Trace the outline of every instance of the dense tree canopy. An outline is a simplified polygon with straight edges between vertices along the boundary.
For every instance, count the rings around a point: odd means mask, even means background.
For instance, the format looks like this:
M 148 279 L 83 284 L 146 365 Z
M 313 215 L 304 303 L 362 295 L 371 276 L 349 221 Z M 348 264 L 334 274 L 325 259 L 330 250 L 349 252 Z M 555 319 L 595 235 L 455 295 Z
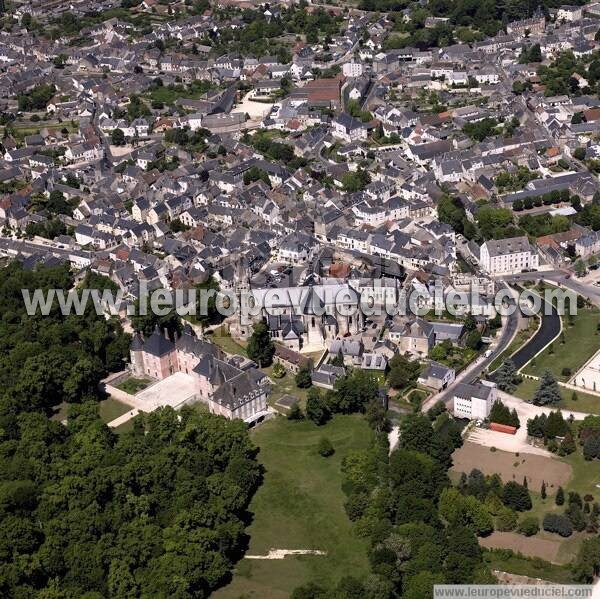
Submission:
M 92 307 L 83 316 L 63 316 L 55 305 L 49 316 L 27 316 L 20 289 L 70 289 L 74 282 L 67 266 L 26 271 L 14 262 L 0 272 L 0 341 L 3 351 L 0 360 L 0 520 L 0 595 L 7 597 L 53 596 L 74 599 L 81 597 L 133 598 L 138 597 L 205 597 L 227 578 L 245 543 L 245 509 L 259 481 L 260 471 L 244 423 L 186 409 L 176 412 L 169 408 L 134 420 L 134 431 L 117 436 L 98 418 L 98 382 L 107 371 L 120 370 L 130 342 L 118 323 L 98 315 Z M 53 406 L 65 400 L 71 403 L 66 426 L 49 418 Z M 103 287 L 97 275 L 87 276 L 82 285 Z

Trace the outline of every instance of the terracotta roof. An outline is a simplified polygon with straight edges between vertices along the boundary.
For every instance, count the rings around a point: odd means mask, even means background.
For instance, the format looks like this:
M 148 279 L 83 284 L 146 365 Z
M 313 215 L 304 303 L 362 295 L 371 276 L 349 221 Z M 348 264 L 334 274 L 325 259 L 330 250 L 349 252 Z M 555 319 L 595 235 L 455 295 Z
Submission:
M 588 109 L 584 111 L 583 110 L 583 115 L 586 121 L 591 122 L 595 121 L 600 120 L 600 108 L 591 108 L 593 109 Z

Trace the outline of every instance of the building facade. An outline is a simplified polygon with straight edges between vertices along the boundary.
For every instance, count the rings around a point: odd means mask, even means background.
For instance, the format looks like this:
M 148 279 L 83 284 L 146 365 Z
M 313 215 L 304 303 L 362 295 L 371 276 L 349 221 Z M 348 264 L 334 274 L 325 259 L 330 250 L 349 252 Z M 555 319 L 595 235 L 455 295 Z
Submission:
M 211 412 L 231 419 L 238 418 L 250 422 L 254 421 L 262 414 L 267 412 L 268 378 L 249 361 L 245 366 L 232 360 L 228 360 L 223 352 L 214 344 L 197 338 L 190 326 L 186 325 L 181 336 L 174 342 L 158 328 L 145 340 L 138 332 L 134 335 L 130 348 L 131 369 L 133 376 L 162 380 L 176 373 L 184 373 L 193 379 L 197 399 L 206 404 Z
M 492 275 L 517 273 L 527 270 L 537 269 L 539 265 L 539 257 L 536 250 L 532 247 L 526 236 L 512 238 L 486 241 L 480 248 L 480 264 L 483 269 Z

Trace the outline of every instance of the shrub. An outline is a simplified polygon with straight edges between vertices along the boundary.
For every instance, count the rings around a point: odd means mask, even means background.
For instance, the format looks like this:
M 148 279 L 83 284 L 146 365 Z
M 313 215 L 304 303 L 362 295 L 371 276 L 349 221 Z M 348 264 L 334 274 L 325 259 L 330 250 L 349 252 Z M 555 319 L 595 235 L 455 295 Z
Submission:
M 329 439 L 323 436 L 319 441 L 318 446 L 318 453 L 323 457 L 328 457 L 334 454 L 335 451 Z
M 295 403 L 290 409 L 289 413 L 288 414 L 287 419 L 292 421 L 297 420 L 302 420 L 304 419 L 304 415 L 298 403 Z
M 516 513 L 514 510 L 504 507 L 497 516 L 496 521 L 496 529 L 505 532 L 514 530 L 517 525 L 518 518 Z
M 558 534 L 563 537 L 569 537 L 573 532 L 573 527 L 571 521 L 566 516 L 558 514 L 545 514 L 543 521 L 543 527 L 546 531 Z
M 561 372 L 562 376 L 571 376 L 572 372 L 571 368 L 566 367 L 564 368 L 563 368 Z
M 286 370 L 284 366 L 280 363 L 276 363 L 273 367 L 272 372 L 272 376 L 277 379 L 283 378 L 286 374 Z
M 518 525 L 517 532 L 527 537 L 535 535 L 539 530 L 539 522 L 537 518 L 532 516 L 528 516 Z

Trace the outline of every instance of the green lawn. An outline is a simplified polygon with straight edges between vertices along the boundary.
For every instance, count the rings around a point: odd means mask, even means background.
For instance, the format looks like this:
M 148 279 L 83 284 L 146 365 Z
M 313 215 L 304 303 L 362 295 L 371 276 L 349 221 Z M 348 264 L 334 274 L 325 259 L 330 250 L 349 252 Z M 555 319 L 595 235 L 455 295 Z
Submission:
M 583 497 L 588 494 L 593 495 L 595 501 L 600 500 L 600 489 L 596 488 L 596 484 L 600 484 L 600 462 L 596 461 L 586 461 L 583 457 L 580 446 L 578 446 L 577 451 L 572 454 L 561 459 L 572 467 L 573 471 L 572 479 L 569 482 L 567 490 L 577 492 Z
M 104 423 L 108 423 L 129 411 L 133 408 L 111 397 L 107 398 L 109 399 L 104 400 L 99 403 L 99 414 Z
M 586 461 L 583 457 L 580 446 L 577 451 L 560 459 L 572 467 L 572 477 L 564 488 L 566 497 L 569 492 L 577 492 L 582 498 L 588 495 L 594 496 L 594 500 L 600 499 L 600 489 L 596 488 L 596 484 L 600 484 L 600 463 L 596 461 Z M 532 516 L 538 517 L 541 528 L 544 515 L 548 513 L 563 513 L 566 508 L 566 503 L 562 506 L 556 506 L 555 501 L 556 488 L 547 488 L 547 499 L 542 499 L 538 489 L 529 489 L 532 500 L 532 509 L 521 514 L 521 518 Z M 565 563 L 570 562 L 576 555 L 582 540 L 591 535 L 576 532 L 569 537 L 564 539 L 558 535 L 546 532 L 541 529 L 538 537 L 560 541 L 560 547 L 557 559 Z
M 210 335 L 208 336 L 209 340 L 220 346 L 226 353 L 233 354 L 238 354 L 243 356 L 247 355 L 245 347 L 232 338 L 231 336 L 224 327 L 219 327 Z
M 274 405 L 283 395 L 293 395 L 299 399 L 301 407 L 304 408 L 308 389 L 302 389 L 297 387 L 295 383 L 295 374 L 289 371 L 287 371 L 284 377 L 278 379 L 272 376 L 273 366 L 266 368 L 262 368 L 262 371 L 266 373 L 271 379 L 273 383 L 269 397 L 269 404 Z
M 255 443 L 260 447 L 259 460 L 265 468 L 264 481 L 249 506 L 255 517 L 248 530 L 250 537 L 249 554 L 262 555 L 272 549 L 315 549 L 328 552 L 326 556 L 293 556 L 280 560 L 242 560 L 237 566 L 232 583 L 213 595 L 219 599 L 255 598 L 260 599 L 287 599 L 297 586 L 313 581 L 326 585 L 332 584 L 347 574 L 364 580 L 368 573 L 367 543 L 356 535 L 343 507 L 345 496 L 341 489 L 341 461 L 348 451 L 367 447 L 373 437 L 363 417 L 337 415 L 326 426 L 318 427 L 309 421 L 291 422 L 281 417 L 263 424 L 252 433 Z M 327 436 L 336 450 L 331 458 L 321 458 L 315 449 L 321 436 Z
M 491 569 L 508 572 L 519 575 L 546 580 L 558 583 L 567 584 L 574 582 L 571 571 L 569 567 L 553 564 L 540 559 L 533 559 L 502 550 L 485 550 L 484 555 L 484 559 Z
M 151 381 L 145 378 L 141 378 L 129 377 L 124 381 L 116 386 L 117 388 L 131 395 L 135 395 L 135 394 L 149 385 Z
M 600 334 L 596 328 L 600 323 L 600 311 L 595 308 L 585 308 L 579 310 L 573 321 L 573 326 L 569 326 L 567 317 L 563 317 L 563 331 L 565 343 L 561 343 L 560 337 L 552 344 L 553 354 L 548 348 L 526 367 L 523 372 L 537 376 L 540 376 L 544 369 L 550 369 L 558 380 L 565 382 L 569 379 L 571 375 L 562 375 L 563 368 L 569 368 L 573 375 L 583 366 L 585 362 L 593 356 L 600 346 Z
M 206 83 L 198 81 L 197 83 L 189 87 L 181 86 L 163 86 L 154 88 L 145 95 L 150 101 L 161 102 L 168 105 L 174 104 L 178 99 L 183 98 L 187 100 L 192 99 L 199 99 L 212 87 Z
M 574 402 L 572 399 L 573 390 L 565 387 L 561 387 L 562 402 L 558 405 L 563 409 L 588 413 L 600 414 L 600 397 L 589 394 L 582 391 L 576 391 L 578 399 Z M 532 401 L 535 393 L 539 385 L 539 381 L 530 379 L 523 379 L 522 383 L 519 384 L 512 394 L 527 401 Z

